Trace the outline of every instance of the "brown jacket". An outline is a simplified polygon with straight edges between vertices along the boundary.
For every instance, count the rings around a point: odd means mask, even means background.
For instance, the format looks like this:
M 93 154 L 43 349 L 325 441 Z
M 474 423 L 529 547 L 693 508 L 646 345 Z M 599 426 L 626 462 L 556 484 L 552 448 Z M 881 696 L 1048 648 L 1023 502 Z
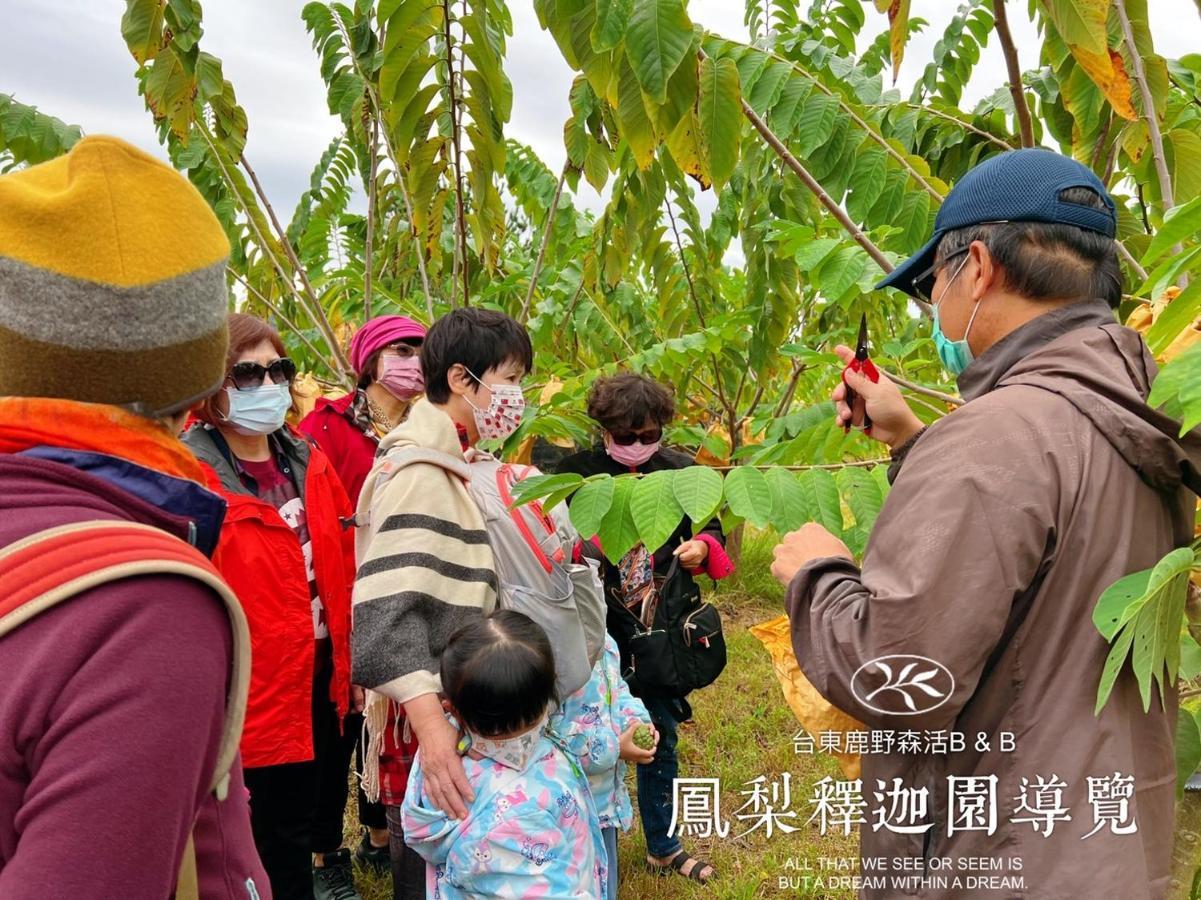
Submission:
M 796 655 L 805 674 L 825 697 L 874 729 L 963 732 L 968 738 L 961 752 L 866 754 L 863 758 L 862 874 L 872 877 L 871 858 L 885 857 L 885 881 L 866 884 L 864 897 L 1163 897 L 1168 886 L 1174 812 L 1174 690 L 1164 710 L 1157 696 L 1144 714 L 1136 681 L 1127 664 L 1099 718 L 1092 712 L 1108 648 L 1091 616 L 1099 595 L 1118 578 L 1151 565 L 1191 538 L 1196 497 L 1181 485 L 1201 486 L 1201 434 L 1177 439 L 1178 425 L 1144 403 L 1156 368 L 1138 333 L 1117 325 L 1103 302 L 1073 304 L 1033 320 L 991 348 L 964 373 L 959 385 L 968 403 L 929 428 L 910 449 L 869 541 L 862 570 L 845 560 L 817 559 L 796 575 L 787 598 Z M 997 775 L 995 832 L 949 830 L 948 777 Z M 907 835 L 876 827 L 875 792 L 898 778 L 908 788 L 929 788 L 927 832 Z M 1122 829 L 1133 818 L 1138 830 L 1115 835 L 1106 824 L 1095 834 L 1087 780 L 1119 774 L 1135 779 Z M 1012 823 L 1024 779 L 1035 785 L 1038 775 L 1063 781 L 1061 805 L 1072 819 L 1056 821 L 1049 837 L 1029 823 Z M 883 690 L 867 706 L 861 699 L 885 682 L 886 674 L 869 662 L 893 654 L 928 657 L 949 670 L 926 680 L 931 689 Z M 984 885 L 967 881 L 980 875 L 1012 878 Z M 1014 750 L 1001 749 L 1002 732 L 1014 734 Z M 890 660 L 889 670 L 899 677 L 908 661 Z M 918 661 L 907 680 L 933 667 Z M 905 872 L 897 857 L 922 860 Z

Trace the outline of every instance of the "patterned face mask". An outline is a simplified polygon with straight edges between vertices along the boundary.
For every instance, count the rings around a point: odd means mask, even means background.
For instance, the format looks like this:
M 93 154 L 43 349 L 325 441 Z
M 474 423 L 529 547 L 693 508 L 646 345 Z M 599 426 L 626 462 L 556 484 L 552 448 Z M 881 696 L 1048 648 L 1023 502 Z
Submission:
M 530 729 L 515 737 L 505 739 L 487 738 L 468 732 L 469 742 L 467 748 L 515 770 L 523 771 L 531 761 L 536 748 L 541 739 L 549 717 L 549 711 L 544 711 L 543 715 Z
M 477 408 L 468 397 L 464 397 L 473 410 L 473 414 L 481 439 L 488 440 L 505 440 L 515 432 L 521 423 L 525 408 L 525 399 L 520 386 L 502 384 L 488 385 L 468 369 L 468 374 L 491 393 L 491 401 L 486 409 Z

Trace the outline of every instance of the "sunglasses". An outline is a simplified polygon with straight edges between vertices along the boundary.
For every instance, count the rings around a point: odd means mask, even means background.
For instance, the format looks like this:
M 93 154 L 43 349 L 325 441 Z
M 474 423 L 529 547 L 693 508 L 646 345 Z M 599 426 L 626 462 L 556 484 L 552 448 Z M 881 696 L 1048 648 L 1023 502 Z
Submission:
M 265 376 L 269 376 L 273 384 L 291 383 L 297 372 L 295 363 L 287 357 L 274 360 L 270 365 L 266 366 L 251 362 L 236 363 L 230 370 L 229 377 L 237 390 L 253 390 L 263 385 Z
M 662 437 L 662 428 L 638 432 L 609 432 L 613 442 L 622 446 L 629 446 L 637 442 L 643 445 L 652 445 L 660 441 Z
M 941 260 L 937 261 L 927 269 L 914 278 L 913 283 L 918 298 L 927 303 L 932 303 L 931 296 L 938 271 L 949 264 L 953 260 L 969 251 L 971 247 L 964 247 L 951 253 Z

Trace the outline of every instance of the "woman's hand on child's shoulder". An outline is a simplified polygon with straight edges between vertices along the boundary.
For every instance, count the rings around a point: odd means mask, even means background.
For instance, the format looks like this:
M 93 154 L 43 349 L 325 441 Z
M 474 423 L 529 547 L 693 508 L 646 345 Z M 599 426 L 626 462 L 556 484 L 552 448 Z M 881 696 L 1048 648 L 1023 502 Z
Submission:
M 637 764 L 650 764 L 654 759 L 659 739 L 659 733 L 653 724 L 642 722 L 633 722 L 619 737 L 619 756 L 623 760 Z M 635 736 L 639 729 L 646 729 L 650 731 L 652 740 L 649 748 L 645 749 L 635 741 Z

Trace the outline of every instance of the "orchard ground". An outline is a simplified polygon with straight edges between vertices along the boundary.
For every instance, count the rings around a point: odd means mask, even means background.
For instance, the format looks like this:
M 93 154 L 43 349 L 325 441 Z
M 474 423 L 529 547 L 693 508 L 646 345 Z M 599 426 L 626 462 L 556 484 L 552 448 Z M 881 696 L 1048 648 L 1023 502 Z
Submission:
M 703 889 L 679 876 L 657 877 L 646 870 L 644 844 L 637 812 L 633 829 L 619 837 L 619 897 L 646 900 L 700 897 L 728 900 L 759 897 L 796 896 L 848 900 L 856 896 L 851 889 L 802 891 L 780 887 L 780 878 L 804 874 L 788 867 L 790 859 L 807 861 L 817 875 L 818 859 L 854 859 L 857 849 L 858 833 L 821 835 L 815 824 L 803 824 L 813 783 L 824 776 L 842 777 L 832 756 L 795 754 L 792 739 L 799 726 L 785 703 L 766 650 L 746 629 L 781 614 L 783 591 L 769 575 L 774 534 L 747 534 L 739 574 L 715 588 L 704 582 L 705 599 L 717 605 L 723 617 L 729 657 L 726 670 L 714 685 L 690 697 L 695 720 L 680 729 L 679 750 L 682 777 L 721 777 L 723 819 L 731 824 L 726 838 L 685 839 L 690 853 L 713 863 L 720 878 Z M 792 773 L 792 809 L 797 811 L 801 826 L 791 834 L 777 830 L 767 839 L 762 828 L 744 837 L 735 837 L 751 824 L 734 818 L 745 799 L 739 792 L 755 777 L 777 778 L 783 771 Z M 1178 897 L 1188 897 L 1192 873 L 1201 863 L 1201 797 L 1193 793 L 1178 810 L 1175 870 L 1181 876 Z M 355 878 L 364 900 L 392 900 L 389 881 L 357 869 Z M 347 846 L 357 846 L 359 832 L 353 802 L 347 812 Z M 631 770 L 627 780 L 636 804 L 636 783 Z

